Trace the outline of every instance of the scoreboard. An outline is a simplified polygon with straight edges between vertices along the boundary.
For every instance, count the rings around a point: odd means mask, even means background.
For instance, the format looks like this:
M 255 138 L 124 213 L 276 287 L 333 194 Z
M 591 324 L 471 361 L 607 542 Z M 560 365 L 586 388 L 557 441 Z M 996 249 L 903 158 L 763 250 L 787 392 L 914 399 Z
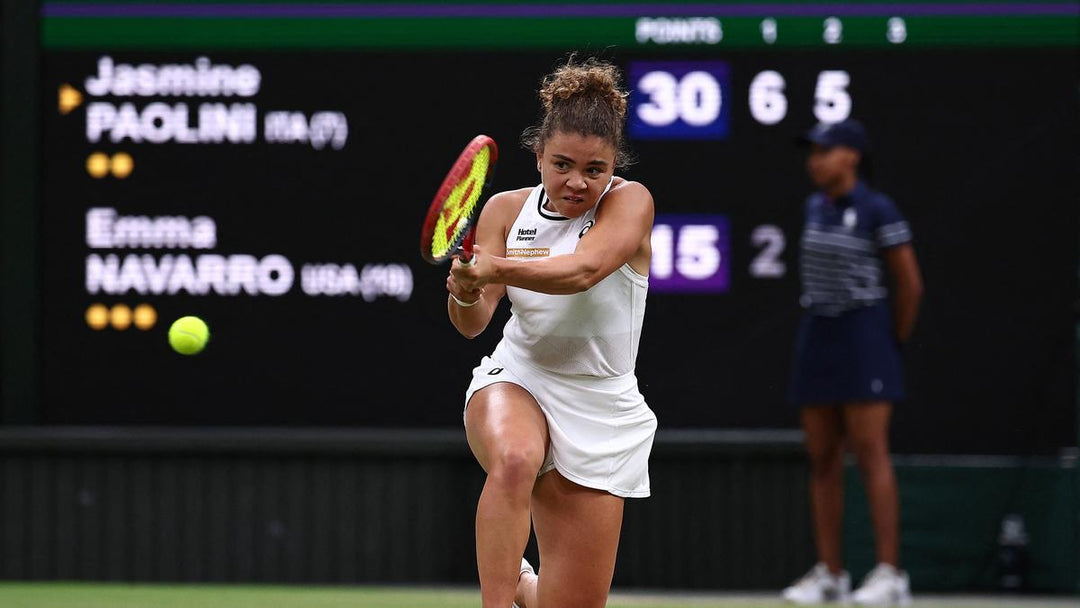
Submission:
M 911 222 L 927 288 L 922 316 L 906 355 L 909 399 L 895 410 L 896 447 L 903 451 L 1022 453 L 1053 450 L 1076 441 L 1074 318 L 1080 196 L 1077 173 L 1077 10 L 1070 3 L 734 3 L 718 4 L 564 3 L 386 4 L 45 2 L 42 6 L 41 240 L 41 422 L 56 424 L 458 426 L 471 367 L 496 344 L 509 307 L 473 342 L 459 337 L 445 318 L 445 268 L 423 264 L 416 247 L 423 214 L 449 163 L 473 135 L 486 132 L 502 146 L 497 190 L 538 184 L 531 153 L 515 145 L 522 130 L 539 119 L 538 80 L 574 50 L 619 64 L 631 92 L 626 134 L 637 160 L 624 175 L 647 185 L 656 200 L 650 291 L 638 365 L 641 388 L 664 428 L 793 427 L 798 415 L 785 401 L 798 308 L 798 253 L 803 201 L 812 190 L 795 137 L 816 123 L 858 118 L 871 134 L 871 184 L 891 195 Z M 207 351 L 189 358 L 170 351 L 164 334 L 174 318 L 198 314 L 213 332 Z

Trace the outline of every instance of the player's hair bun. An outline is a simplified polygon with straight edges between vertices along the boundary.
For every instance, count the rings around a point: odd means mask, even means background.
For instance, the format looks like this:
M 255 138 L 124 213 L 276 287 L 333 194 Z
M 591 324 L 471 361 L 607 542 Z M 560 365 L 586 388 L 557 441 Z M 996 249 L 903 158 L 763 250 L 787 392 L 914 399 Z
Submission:
M 527 149 L 538 152 L 543 149 L 543 144 L 556 132 L 598 136 L 612 144 L 616 152 L 616 166 L 621 168 L 631 164 L 631 156 L 623 141 L 623 125 L 627 110 L 627 92 L 621 87 L 621 74 L 618 68 L 609 62 L 594 58 L 579 60 L 572 54 L 568 60 L 543 79 L 538 93 L 545 113 L 540 124 L 529 128 L 522 135 L 522 143 Z
M 589 58 L 579 63 L 574 63 L 573 59 L 545 77 L 539 93 L 545 112 L 550 114 L 559 105 L 566 103 L 604 104 L 610 107 L 619 120 L 625 118 L 627 103 L 627 94 L 620 86 L 620 75 L 618 69 L 612 64 L 593 58 Z

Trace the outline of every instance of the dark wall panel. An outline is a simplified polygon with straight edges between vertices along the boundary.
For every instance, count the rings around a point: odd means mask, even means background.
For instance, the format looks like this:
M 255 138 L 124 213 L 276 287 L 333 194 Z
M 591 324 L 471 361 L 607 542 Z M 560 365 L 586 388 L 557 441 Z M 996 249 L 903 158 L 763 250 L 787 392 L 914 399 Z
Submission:
M 1 579 L 325 583 L 475 583 L 474 510 L 483 482 L 482 472 L 457 436 L 436 453 L 304 450 L 200 451 L 175 447 L 131 451 L 106 446 L 55 449 L 0 447 L 0 575 Z M 789 581 L 812 561 L 806 499 L 805 464 L 796 439 L 775 444 L 702 448 L 676 444 L 658 447 L 652 466 L 653 498 L 628 502 L 615 584 L 624 587 L 720 588 L 774 588 Z
M 262 432 L 194 433 L 143 430 L 136 433 L 81 433 L 0 431 L 0 579 L 216 582 L 475 584 L 474 511 L 484 478 L 458 433 L 404 434 Z M 780 589 L 814 562 L 807 496 L 807 468 L 798 433 L 666 433 L 659 436 L 651 462 L 652 498 L 627 502 L 614 584 L 621 588 L 724 589 Z M 1075 459 L 996 457 L 896 457 L 902 499 L 901 556 L 917 590 L 932 591 L 993 590 L 998 582 L 997 540 L 1002 518 L 1011 513 L 1023 515 L 1030 537 L 1030 589 L 1065 593 L 1080 588 L 1075 566 L 1080 558 L 1076 521 L 1077 482 Z M 844 554 L 854 576 L 861 577 L 873 564 L 873 543 L 863 484 L 853 464 L 848 464 Z M 526 552 L 535 561 L 535 543 Z

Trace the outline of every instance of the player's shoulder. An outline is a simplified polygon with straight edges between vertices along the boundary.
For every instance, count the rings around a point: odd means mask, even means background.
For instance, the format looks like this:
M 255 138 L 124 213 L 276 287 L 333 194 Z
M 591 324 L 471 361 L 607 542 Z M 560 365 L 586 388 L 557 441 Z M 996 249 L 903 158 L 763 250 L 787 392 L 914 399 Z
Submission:
M 489 216 L 497 216 L 502 219 L 513 218 L 517 217 L 533 188 L 521 188 L 519 189 L 504 191 L 495 194 L 487 201 L 482 214 Z
M 627 193 L 631 195 L 645 195 L 651 198 L 651 194 L 645 185 L 639 182 L 616 176 L 613 180 L 610 192 L 613 193 L 620 192 Z
M 653 205 L 653 198 L 651 193 L 648 188 L 639 182 L 617 177 L 616 176 L 608 193 L 604 198 L 606 200 L 628 200 L 650 205 Z
M 519 212 L 530 194 L 535 189 L 532 187 L 526 187 L 513 190 L 504 191 L 494 194 L 487 203 L 487 207 L 506 208 L 512 208 Z

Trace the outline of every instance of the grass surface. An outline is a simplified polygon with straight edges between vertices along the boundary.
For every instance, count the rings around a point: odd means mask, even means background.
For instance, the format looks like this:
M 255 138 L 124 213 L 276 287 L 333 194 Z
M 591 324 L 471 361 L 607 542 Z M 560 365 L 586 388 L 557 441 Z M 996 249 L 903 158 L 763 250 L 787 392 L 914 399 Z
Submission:
M 82 583 L 34 583 L 0 582 L 0 607 L 7 608 L 480 608 L 479 594 L 461 590 L 370 587 L 313 587 L 258 585 L 137 585 Z M 749 608 L 787 608 L 772 595 L 751 596 L 661 595 L 617 594 L 612 596 L 607 608 L 674 608 L 678 607 Z M 915 607 L 924 608 L 1046 608 L 1074 605 L 1075 598 L 1036 599 L 991 597 L 917 597 Z

